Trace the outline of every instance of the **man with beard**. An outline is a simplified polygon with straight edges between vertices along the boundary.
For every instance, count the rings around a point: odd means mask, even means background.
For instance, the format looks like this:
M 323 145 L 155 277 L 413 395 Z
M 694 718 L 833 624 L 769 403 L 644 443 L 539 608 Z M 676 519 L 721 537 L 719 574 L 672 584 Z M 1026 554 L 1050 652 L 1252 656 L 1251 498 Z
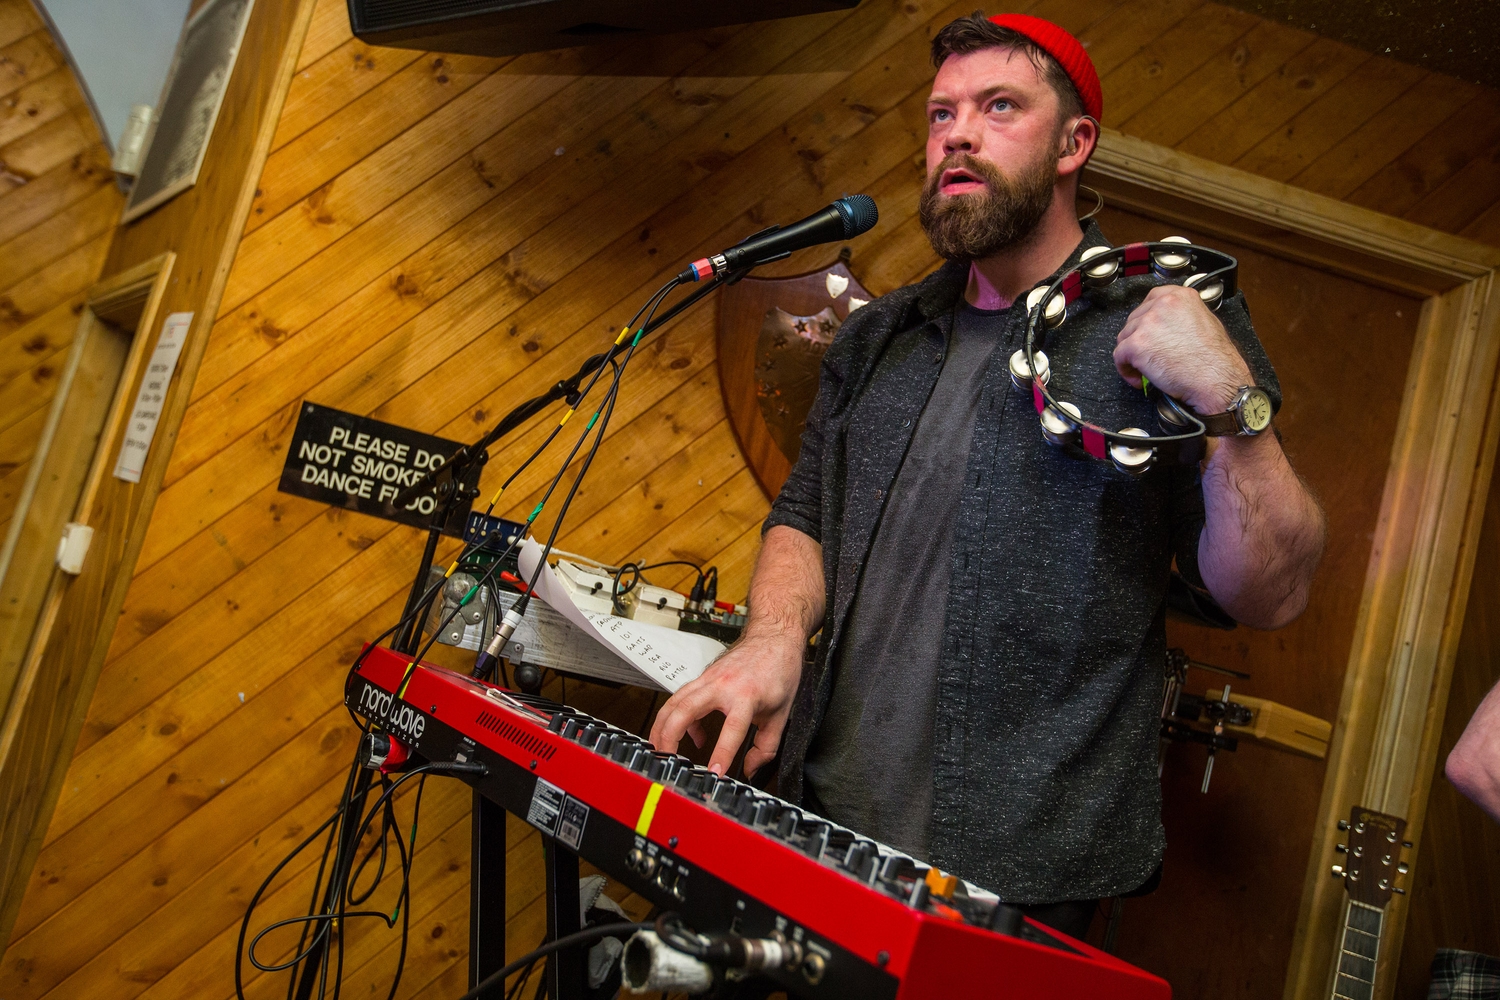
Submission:
M 1075 937 L 1085 933 L 1097 899 L 1151 888 L 1165 852 L 1155 754 L 1165 637 L 1164 605 L 1171 564 L 1243 624 L 1276 629 L 1301 614 L 1323 543 L 1323 516 L 1271 433 L 1220 438 L 1202 466 L 1165 466 L 1133 479 L 1104 462 L 1076 461 L 1043 441 L 1030 395 L 1011 387 L 1007 360 L 1025 339 L 1025 293 L 1077 263 L 1084 249 L 1106 243 L 1094 224 L 1081 228 L 1074 209 L 1079 174 L 1097 143 L 1102 100 L 1098 78 L 1083 47 L 1061 28 L 1031 16 L 974 14 L 936 34 L 921 222 L 946 265 L 924 280 L 869 303 L 847 320 L 826 355 L 798 461 L 767 520 L 742 640 L 665 704 L 651 734 L 658 748 L 675 749 L 685 733 L 702 745 L 701 719 L 717 710 L 726 717 L 711 763 L 722 774 L 753 724 L 747 773 L 781 754 L 778 791 L 819 814 L 969 879 Z M 1102 305 L 1077 310 L 1048 344 L 1054 367 L 1085 414 L 1109 426 L 1153 426 L 1142 377 L 1207 416 L 1230 412 L 1246 387 L 1261 387 L 1279 404 L 1279 387 L 1238 295 L 1212 313 L 1192 290 L 1169 284 L 1141 294 L 1138 279 L 1102 291 Z M 805 670 L 803 655 L 814 632 L 818 650 Z

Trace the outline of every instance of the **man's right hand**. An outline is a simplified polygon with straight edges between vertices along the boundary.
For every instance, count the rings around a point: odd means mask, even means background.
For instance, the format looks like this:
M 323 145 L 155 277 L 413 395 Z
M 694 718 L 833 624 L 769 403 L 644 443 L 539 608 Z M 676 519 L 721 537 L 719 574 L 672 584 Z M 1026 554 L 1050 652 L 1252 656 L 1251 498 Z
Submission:
M 685 734 L 701 749 L 705 736 L 700 720 L 717 710 L 726 717 L 708 767 L 720 776 L 727 772 L 752 723 L 757 729 L 754 744 L 745 754 L 744 769 L 748 776 L 775 757 L 800 679 L 806 641 L 791 634 L 744 637 L 696 678 L 677 691 L 659 711 L 649 739 L 660 751 L 675 752 Z

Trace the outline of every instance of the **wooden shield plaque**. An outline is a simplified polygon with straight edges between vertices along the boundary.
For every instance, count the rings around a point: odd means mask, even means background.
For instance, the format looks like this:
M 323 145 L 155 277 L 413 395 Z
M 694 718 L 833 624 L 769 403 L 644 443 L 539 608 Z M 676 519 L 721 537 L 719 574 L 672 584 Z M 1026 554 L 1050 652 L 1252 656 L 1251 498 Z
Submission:
M 775 498 L 797 457 L 804 421 L 816 393 L 820 360 L 847 314 L 874 298 L 851 274 L 842 258 L 823 270 L 787 278 L 746 278 L 721 290 L 718 306 L 718 363 L 724 402 L 744 456 L 768 498 Z

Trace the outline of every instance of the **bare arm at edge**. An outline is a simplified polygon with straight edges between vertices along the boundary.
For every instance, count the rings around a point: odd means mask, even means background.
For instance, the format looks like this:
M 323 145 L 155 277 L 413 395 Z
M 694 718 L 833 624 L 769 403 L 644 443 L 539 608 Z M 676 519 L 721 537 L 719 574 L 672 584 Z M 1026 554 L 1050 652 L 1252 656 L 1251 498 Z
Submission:
M 775 525 L 764 535 L 748 598 L 750 616 L 740 639 L 699 677 L 681 688 L 663 705 L 652 728 L 650 740 L 660 751 L 675 752 L 685 734 L 701 747 L 705 735 L 699 722 L 717 709 L 726 717 L 710 762 L 711 771 L 725 774 L 752 724 L 758 729 L 744 762 L 748 775 L 775 757 L 800 679 L 807 640 L 821 626 L 825 611 L 825 591 L 821 543 L 786 525 Z
M 1445 774 L 1458 790 L 1496 820 L 1500 822 L 1500 683 L 1485 696 L 1445 763 Z

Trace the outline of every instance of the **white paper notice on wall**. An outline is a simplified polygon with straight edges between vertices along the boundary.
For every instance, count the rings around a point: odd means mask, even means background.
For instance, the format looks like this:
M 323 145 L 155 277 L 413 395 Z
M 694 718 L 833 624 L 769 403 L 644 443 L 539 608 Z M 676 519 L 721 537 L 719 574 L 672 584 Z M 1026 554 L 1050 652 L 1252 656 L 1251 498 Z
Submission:
M 116 478 L 138 484 L 159 421 L 166 394 L 193 316 L 192 312 L 168 314 L 142 380 L 128 424 L 114 471 Z

